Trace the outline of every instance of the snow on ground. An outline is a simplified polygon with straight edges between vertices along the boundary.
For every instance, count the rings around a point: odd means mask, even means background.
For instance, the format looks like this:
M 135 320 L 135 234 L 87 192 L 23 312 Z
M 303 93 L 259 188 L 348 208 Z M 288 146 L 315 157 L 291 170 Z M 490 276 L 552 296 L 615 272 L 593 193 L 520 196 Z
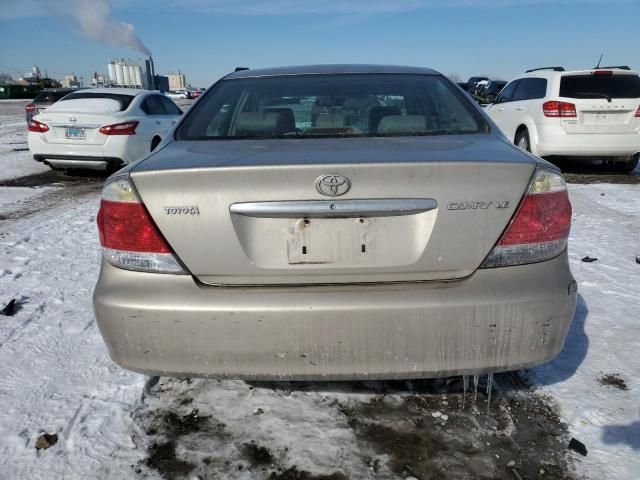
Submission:
M 27 130 L 24 107 L 29 101 L 25 100 L 0 100 L 0 180 L 8 179 L 48 171 L 48 167 L 34 160 L 28 150 L 27 141 Z
M 640 405 L 638 401 L 640 358 L 640 298 L 636 293 L 640 271 L 640 206 L 638 185 L 570 185 L 575 217 L 570 240 L 571 268 L 579 284 L 579 308 L 564 350 L 556 360 L 519 376 L 499 375 L 490 415 L 486 415 L 487 402 L 481 393 L 475 403 L 468 393 L 463 411 L 460 382 L 352 382 L 306 383 L 155 379 L 122 370 L 110 361 L 92 316 L 91 293 L 99 269 L 99 250 L 95 226 L 98 199 L 97 182 L 93 190 L 70 185 L 32 189 L 0 186 L 0 212 L 19 212 L 22 204 L 43 201 L 44 207 L 0 221 L 0 307 L 14 297 L 20 306 L 14 316 L 0 318 L 0 478 L 181 478 L 295 478 L 335 480 L 346 478 L 397 478 L 414 473 L 416 478 L 515 478 L 507 466 L 512 459 L 521 473 L 535 472 L 526 478 L 575 478 L 567 464 L 575 463 L 576 478 L 623 480 L 638 478 L 640 467 Z M 44 432 L 59 434 L 58 443 L 46 450 L 35 450 L 36 437 Z M 590 453 L 585 459 L 564 448 L 571 435 L 584 443 Z M 16 163 L 15 176 L 27 175 L 32 164 L 18 164 L 19 151 L 0 157 L 1 162 Z M 557 404 L 567 431 L 556 420 L 553 405 Z M 580 261 L 586 255 L 599 259 L 591 264 Z M 0 131 L 0 144 L 7 144 L 6 131 Z M 0 112 L 0 129 L 7 125 Z
M 640 185 L 624 185 L 594 184 L 590 185 L 571 185 L 570 191 L 574 214 L 569 251 L 572 271 L 579 285 L 579 298 L 578 309 L 564 350 L 557 359 L 533 371 L 536 384 L 542 385 L 541 390 L 552 395 L 560 404 L 563 416 L 569 422 L 571 434 L 588 446 L 589 456 L 582 461 L 581 470 L 593 479 L 627 479 L 640 478 L 640 379 L 640 297 L 637 292 L 640 281 L 640 264 L 636 263 L 636 257 L 640 257 Z M 600 384 L 598 380 L 607 375 L 619 375 L 626 384 L 626 390 Z M 599 260 L 592 263 L 581 262 L 586 255 Z
M 215 418 L 221 434 L 193 444 L 197 436 L 177 445 L 178 456 L 201 450 L 199 458 L 236 458 L 232 466 L 243 465 L 238 454 L 253 441 L 270 449 L 263 456 L 284 456 L 283 467 L 330 474 L 336 466 L 346 474 L 360 473 L 359 478 L 394 478 L 383 475 L 386 457 L 358 441 L 347 412 L 352 404 L 365 404 L 377 398 L 376 387 L 358 393 L 353 386 L 327 385 L 251 384 L 229 381 L 197 380 L 192 383 L 163 378 L 142 402 L 145 376 L 126 372 L 110 362 L 92 316 L 90 294 L 97 275 L 99 258 L 95 227 L 97 197 L 94 192 L 33 216 L 3 223 L 0 244 L 0 287 L 4 301 L 16 297 L 22 308 L 12 317 L 0 317 L 0 405 L 0 433 L 0 477 L 27 478 L 122 478 L 134 475 L 132 467 L 145 458 L 157 423 L 167 425 L 166 414 L 173 409 L 182 413 L 181 419 L 198 407 L 202 418 Z M 640 469 L 640 415 L 637 394 L 640 384 L 635 375 L 640 366 L 639 298 L 631 292 L 640 274 L 634 255 L 640 255 L 640 206 L 634 201 L 639 187 L 620 185 L 571 185 L 571 194 L 575 212 L 570 251 L 572 268 L 580 285 L 580 307 L 564 352 L 553 362 L 530 372 L 540 392 L 549 394 L 559 403 L 570 434 L 586 444 L 590 455 L 578 462 L 577 470 L 590 479 L 631 479 Z M 33 443 L 41 432 L 57 432 L 61 439 L 52 449 L 37 452 Z M 598 382 L 605 374 L 617 374 L 626 384 L 626 391 Z M 390 409 L 405 398 L 407 391 L 386 396 Z M 248 463 L 242 473 L 234 470 L 230 478 L 255 478 Z M 154 477 L 154 469 L 142 466 L 141 474 Z M 579 260 L 587 254 L 599 260 L 589 264 Z M 6 189 L 0 190 L 0 204 L 5 201 Z M 232 468 L 222 463 L 217 471 Z M 375 475 L 370 463 L 382 472 Z M 151 462 L 164 474 L 168 471 Z
M 0 288 L 3 303 L 14 297 L 19 300 L 20 309 L 13 317 L 0 317 L 0 406 L 0 478 L 125 478 L 131 475 L 129 465 L 136 456 L 131 438 L 129 413 L 139 400 L 145 378 L 116 367 L 108 358 L 93 319 L 91 293 L 98 271 L 99 253 L 95 227 L 96 199 L 95 194 L 21 220 L 3 222 L 0 237 Z M 59 445 L 40 454 L 34 448 L 35 437 L 43 431 L 60 434 Z

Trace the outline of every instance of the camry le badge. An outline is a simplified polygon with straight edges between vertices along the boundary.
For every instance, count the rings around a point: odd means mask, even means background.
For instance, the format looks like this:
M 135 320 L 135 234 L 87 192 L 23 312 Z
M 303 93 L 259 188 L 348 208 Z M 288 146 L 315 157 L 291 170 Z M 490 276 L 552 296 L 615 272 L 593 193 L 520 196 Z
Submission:
M 317 178 L 315 182 L 316 189 L 320 194 L 328 196 L 339 196 L 348 192 L 350 188 L 351 184 L 348 178 L 342 175 L 326 174 Z
M 473 201 L 451 202 L 447 204 L 447 209 L 456 211 L 459 210 L 485 210 L 493 206 L 498 209 L 504 209 L 510 207 L 510 202 L 503 200 L 494 202 L 492 201 Z

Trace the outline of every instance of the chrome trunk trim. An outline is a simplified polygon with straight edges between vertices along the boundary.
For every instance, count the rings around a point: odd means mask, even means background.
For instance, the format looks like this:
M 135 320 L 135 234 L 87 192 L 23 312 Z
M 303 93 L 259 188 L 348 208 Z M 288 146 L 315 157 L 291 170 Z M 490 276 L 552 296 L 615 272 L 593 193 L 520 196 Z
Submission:
M 278 201 L 238 203 L 232 204 L 229 209 L 233 214 L 251 217 L 266 218 L 333 218 L 401 216 L 412 215 L 436 209 L 438 203 L 433 199 L 358 199 L 356 200 L 336 200 Z

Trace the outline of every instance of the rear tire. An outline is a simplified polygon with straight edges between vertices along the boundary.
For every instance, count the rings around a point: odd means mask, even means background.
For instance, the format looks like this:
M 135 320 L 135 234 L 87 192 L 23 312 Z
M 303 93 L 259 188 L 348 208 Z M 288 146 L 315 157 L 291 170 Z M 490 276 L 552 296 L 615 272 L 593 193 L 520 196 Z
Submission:
M 624 174 L 628 174 L 632 172 L 638 166 L 640 159 L 640 154 L 637 154 L 631 159 L 619 161 L 613 161 L 609 163 L 609 170 L 613 172 Z
M 523 129 L 517 132 L 515 137 L 514 144 L 518 147 L 528 152 L 531 152 L 531 146 L 529 134 L 527 129 L 523 127 Z
M 154 137 L 151 142 L 150 152 L 153 152 L 156 148 L 161 142 L 161 138 L 159 137 Z

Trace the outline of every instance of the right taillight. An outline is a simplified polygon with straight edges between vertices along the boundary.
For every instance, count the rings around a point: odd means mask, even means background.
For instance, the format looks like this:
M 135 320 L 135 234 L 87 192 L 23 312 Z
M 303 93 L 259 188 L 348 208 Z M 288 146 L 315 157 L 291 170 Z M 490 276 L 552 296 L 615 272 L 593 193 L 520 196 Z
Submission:
M 572 210 L 565 182 L 562 176 L 558 173 L 546 170 L 538 170 L 535 175 L 526 193 L 510 223 L 493 249 L 482 264 L 480 268 L 490 268 L 519 265 L 545 261 L 557 257 L 565 250 L 570 230 Z
M 128 121 L 130 122 L 117 123 L 119 124 L 106 125 L 99 128 L 99 132 L 105 135 L 132 135 L 136 134 L 136 129 L 139 124 L 139 121 Z
M 29 121 L 28 126 L 28 131 L 33 132 L 40 133 L 44 133 L 48 131 L 49 131 L 49 126 L 33 119 Z
M 182 274 L 186 273 L 174 255 L 172 250 L 155 224 L 145 206 L 141 201 L 133 185 L 128 177 L 118 177 L 105 183 L 97 219 L 100 240 L 106 260 L 114 266 L 125 269 L 150 272 Z
M 36 104 L 32 103 L 28 103 L 25 107 L 25 111 L 28 113 L 32 113 L 35 112 L 36 108 Z
M 575 104 L 567 102 L 559 101 L 548 101 L 543 104 L 543 112 L 546 117 L 577 117 Z
M 640 118 L 640 106 L 639 106 L 635 114 L 636 119 L 637 118 Z

